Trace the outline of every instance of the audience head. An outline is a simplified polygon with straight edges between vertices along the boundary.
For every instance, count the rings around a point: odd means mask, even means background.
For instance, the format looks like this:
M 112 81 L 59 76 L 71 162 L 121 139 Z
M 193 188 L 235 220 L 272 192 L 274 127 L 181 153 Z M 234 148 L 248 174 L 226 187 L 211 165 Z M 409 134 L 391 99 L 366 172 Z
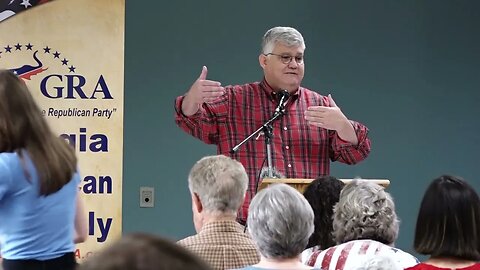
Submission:
M 159 237 L 152 235 L 140 233 L 136 233 L 125 236 L 97 254 L 90 257 L 78 267 L 78 270 L 121 270 L 125 269 L 134 270 L 176 270 L 193 269 L 204 270 L 211 269 L 202 261 L 185 249 L 177 245 Z
M 334 208 L 333 225 L 334 237 L 338 245 L 352 240 L 365 239 L 375 240 L 388 245 L 393 245 L 398 236 L 399 224 L 395 210 L 395 206 L 392 197 L 380 185 L 359 179 L 345 186 L 341 192 L 339 201 Z
M 345 184 L 336 178 L 331 176 L 321 176 L 310 183 L 305 190 L 303 194 L 313 209 L 314 215 L 314 231 L 309 240 L 307 247 L 308 248 L 315 246 L 320 246 L 321 249 L 325 249 L 335 245 L 336 244 L 333 238 L 333 209 L 336 203 L 339 201 L 340 193 Z
M 314 220 L 313 211 L 307 201 L 300 192 L 285 184 L 272 184 L 255 195 L 249 207 L 249 216 L 247 220 L 248 230 L 257 246 L 262 257 L 269 259 L 289 259 L 297 257 L 306 247 L 308 240 L 314 229 L 313 219 Z
M 248 177 L 246 172 L 241 163 L 226 156 L 222 155 L 208 156 L 201 159 L 194 165 L 190 172 L 188 179 L 189 187 L 192 198 L 192 208 L 194 215 L 194 221 L 197 232 L 203 226 L 202 215 L 206 214 L 211 215 L 230 216 L 234 219 L 238 210 L 244 201 L 248 183 Z
M 480 200 L 478 195 L 474 189 L 466 182 L 462 179 L 454 176 L 444 175 L 434 179 L 425 192 L 420 208 L 417 219 L 414 243 L 415 250 L 419 253 L 433 257 L 445 257 L 476 261 L 480 261 Z
M 40 109 L 33 98 L 24 82 L 9 70 L 0 70 L 0 153 L 5 152 L 17 152 L 22 158 L 25 150 L 28 153 L 38 172 L 40 183 L 40 194 L 44 195 L 48 195 L 57 191 L 64 185 L 70 181 L 72 176 L 76 169 L 76 159 L 73 148 L 67 145 L 64 141 L 53 134 L 47 122 L 41 113 Z

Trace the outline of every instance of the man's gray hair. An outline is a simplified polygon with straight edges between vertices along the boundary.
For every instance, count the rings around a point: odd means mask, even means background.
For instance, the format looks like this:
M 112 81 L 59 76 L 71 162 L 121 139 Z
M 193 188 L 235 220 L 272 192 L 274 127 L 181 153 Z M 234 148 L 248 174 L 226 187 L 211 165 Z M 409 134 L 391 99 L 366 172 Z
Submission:
M 241 163 L 226 156 L 222 155 L 208 156 L 201 159 L 192 167 L 188 179 L 190 192 L 197 194 L 203 206 L 207 212 L 221 212 L 225 213 L 230 212 L 236 213 L 240 207 L 244 200 L 248 182 L 248 177 L 246 172 Z
M 395 210 L 395 206 L 392 197 L 385 191 L 383 187 L 365 180 L 359 179 L 344 187 L 341 193 L 339 201 L 334 207 L 333 224 L 333 232 L 335 241 L 339 244 L 358 239 L 370 239 L 378 241 L 388 245 L 393 244 L 398 237 L 399 223 Z
M 299 255 L 305 248 L 314 229 L 314 216 L 312 208 L 302 194 L 293 188 L 285 184 L 273 184 L 257 193 L 251 202 L 249 209 L 249 215 L 247 221 L 248 230 L 259 251 L 264 258 L 276 259 L 293 258 Z
M 303 37 L 299 31 L 291 27 L 283 27 L 279 26 L 270 29 L 264 34 L 262 42 L 262 53 L 265 54 L 271 53 L 277 43 L 281 44 L 288 47 L 297 47 L 301 46 L 305 49 L 305 43 Z

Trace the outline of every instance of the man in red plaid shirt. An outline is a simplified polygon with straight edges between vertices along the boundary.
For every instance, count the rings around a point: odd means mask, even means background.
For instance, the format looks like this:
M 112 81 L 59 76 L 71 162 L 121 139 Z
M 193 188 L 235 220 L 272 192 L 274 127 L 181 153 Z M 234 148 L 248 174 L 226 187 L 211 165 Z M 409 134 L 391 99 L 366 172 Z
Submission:
M 287 90 L 290 95 L 285 105 L 285 115 L 273 123 L 272 154 L 272 163 L 275 169 L 289 178 L 315 178 L 321 175 L 330 175 L 330 161 L 338 161 L 348 164 L 354 164 L 366 158 L 371 150 L 367 127 L 346 117 L 330 95 L 326 96 L 321 95 L 300 85 L 304 75 L 304 57 L 305 45 L 303 37 L 296 29 L 289 27 L 274 27 L 265 33 L 262 43 L 262 51 L 259 56 L 259 62 L 264 72 L 263 81 L 239 85 L 223 87 L 220 82 L 207 79 L 207 67 L 203 67 L 200 75 L 185 95 L 178 97 L 175 102 L 176 122 L 183 130 L 208 144 L 217 144 L 217 154 L 229 155 L 243 164 L 249 176 L 249 185 L 245 201 L 239 213 L 238 221 L 244 224 L 248 214 L 248 206 L 258 188 L 261 169 L 266 166 L 266 158 L 265 141 L 262 134 L 245 143 L 237 152 L 231 154 L 232 148 L 270 119 L 278 105 L 280 91 Z

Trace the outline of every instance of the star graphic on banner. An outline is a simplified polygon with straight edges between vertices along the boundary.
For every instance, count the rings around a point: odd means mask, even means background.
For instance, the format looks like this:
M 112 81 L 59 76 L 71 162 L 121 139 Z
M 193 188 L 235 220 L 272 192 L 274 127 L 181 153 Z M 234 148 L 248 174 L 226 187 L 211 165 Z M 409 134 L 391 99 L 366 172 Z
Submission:
M 30 4 L 30 0 L 22 0 L 22 3 L 19 4 L 22 5 L 26 8 L 25 9 L 29 7 L 29 6 L 33 6 Z
M 69 73 L 75 73 L 77 68 L 77 67 L 70 63 L 70 61 L 65 57 L 61 58 L 59 57 L 63 54 L 57 50 L 55 50 L 47 45 L 42 46 L 34 45 L 29 42 L 22 45 L 18 42 L 11 45 L 7 43 L 6 47 L 4 44 L 0 44 L 0 57 L 2 61 L 6 57 L 6 53 L 15 54 L 17 51 L 21 53 L 23 47 L 27 48 L 23 50 L 27 51 L 28 50 L 33 51 L 33 47 L 38 47 L 43 49 L 45 54 L 51 54 L 54 59 L 58 59 L 58 61 L 62 63 L 62 67 L 65 66 Z M 35 53 L 42 50 L 41 49 L 35 50 Z M 36 75 L 36 73 L 32 75 Z

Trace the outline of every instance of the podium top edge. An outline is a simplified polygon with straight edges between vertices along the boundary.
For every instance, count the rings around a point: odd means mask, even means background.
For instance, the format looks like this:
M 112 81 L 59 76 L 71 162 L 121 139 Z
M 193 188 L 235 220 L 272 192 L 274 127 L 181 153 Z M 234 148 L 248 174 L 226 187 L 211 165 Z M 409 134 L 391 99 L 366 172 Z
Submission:
M 296 184 L 308 184 L 314 180 L 314 179 L 292 178 L 264 178 L 261 182 L 265 184 L 270 183 L 277 183 Z M 353 181 L 353 180 L 362 181 L 372 182 L 382 186 L 386 187 L 390 185 L 390 180 L 386 179 L 338 179 L 346 184 L 347 184 Z

